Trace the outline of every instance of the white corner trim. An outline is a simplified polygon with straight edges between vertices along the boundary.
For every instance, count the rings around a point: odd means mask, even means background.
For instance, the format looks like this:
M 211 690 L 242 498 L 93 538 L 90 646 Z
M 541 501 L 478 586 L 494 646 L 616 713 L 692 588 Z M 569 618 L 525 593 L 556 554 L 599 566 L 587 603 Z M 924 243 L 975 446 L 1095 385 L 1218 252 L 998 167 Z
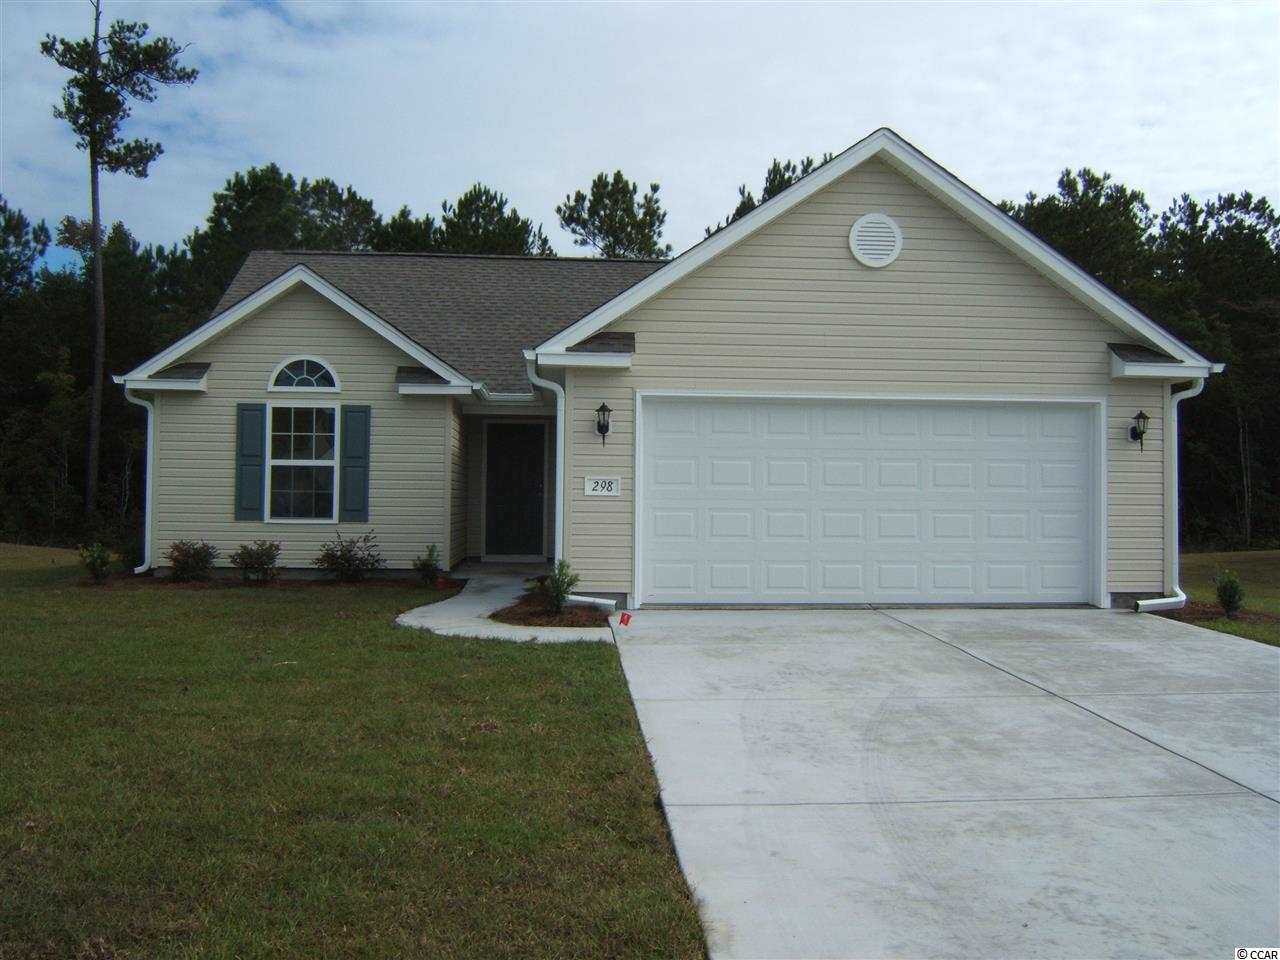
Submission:
M 673 259 L 669 263 L 538 346 L 536 352 L 563 352 L 641 305 L 871 158 L 884 157 L 890 164 L 978 227 L 1042 270 L 1052 280 L 1107 319 L 1185 363 L 1206 364 L 1210 363 L 1016 222 L 975 191 L 890 130 L 882 127 L 742 218 Z
M 470 384 L 469 380 L 456 370 L 435 356 L 304 265 L 299 264 L 263 286 L 252 294 L 208 321 L 126 375 L 130 379 L 147 377 L 161 370 L 277 298 L 301 284 L 306 286 L 327 299 L 421 364 L 453 384 Z
M 298 393 L 339 393 L 342 388 L 341 380 L 334 365 L 325 359 L 312 355 L 296 355 L 287 357 L 275 366 L 268 377 L 266 386 L 267 392 Z M 276 378 L 285 367 L 299 360 L 307 360 L 321 365 L 328 371 L 335 381 L 335 387 L 298 387 L 294 386 L 284 387 L 274 385 Z
M 596 352 L 583 352 L 545 351 L 537 353 L 537 363 L 541 366 L 556 368 L 593 368 L 630 369 L 632 361 L 632 353 Z
M 132 570 L 136 574 L 143 574 L 152 568 L 153 495 L 155 480 L 155 411 L 153 401 L 145 400 L 132 394 L 130 387 L 126 384 L 124 392 L 128 401 L 141 407 L 146 411 L 146 428 L 144 500 L 144 531 L 143 562 Z M 123 378 L 115 377 L 116 382 L 121 382 Z
M 1112 352 L 1111 357 L 1111 375 L 1113 379 L 1130 378 L 1194 379 L 1206 377 L 1215 372 L 1220 372 L 1225 368 L 1223 364 L 1203 364 L 1126 361 Z
M 447 384 L 429 384 L 399 383 L 397 387 L 397 394 L 405 396 L 425 395 L 430 396 L 470 396 L 476 389 L 471 385 Z
M 153 379 L 128 376 L 120 377 L 113 377 L 113 381 L 124 386 L 128 390 L 143 390 L 173 392 L 207 392 L 207 376 L 202 376 L 197 380 L 173 379 Z
M 1180 534 L 1179 507 L 1179 445 L 1178 410 L 1180 401 L 1200 395 L 1205 385 L 1204 379 L 1197 379 L 1189 388 L 1167 394 L 1164 433 L 1165 468 L 1164 501 L 1166 574 L 1169 596 L 1136 601 L 1135 612 L 1155 612 L 1185 607 L 1187 598 L 1180 586 L 1179 538 Z
M 553 562 L 557 563 L 562 559 L 565 504 L 564 490 L 565 480 L 565 435 L 566 431 L 565 414 L 565 394 L 564 387 L 552 380 L 539 377 L 536 371 L 536 358 L 533 351 L 524 350 L 528 378 L 533 385 L 550 391 L 555 398 L 555 425 L 556 429 L 554 477 L 555 505 L 553 548 Z

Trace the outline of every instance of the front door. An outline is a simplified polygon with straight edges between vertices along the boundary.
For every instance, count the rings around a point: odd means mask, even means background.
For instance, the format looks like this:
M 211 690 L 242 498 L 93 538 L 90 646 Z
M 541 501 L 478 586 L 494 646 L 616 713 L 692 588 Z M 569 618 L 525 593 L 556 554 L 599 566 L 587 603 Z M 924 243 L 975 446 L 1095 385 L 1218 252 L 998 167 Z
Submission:
M 544 555 L 544 513 L 545 425 L 541 423 L 512 423 L 490 422 L 486 427 L 485 554 L 489 556 L 517 556 L 540 557 Z

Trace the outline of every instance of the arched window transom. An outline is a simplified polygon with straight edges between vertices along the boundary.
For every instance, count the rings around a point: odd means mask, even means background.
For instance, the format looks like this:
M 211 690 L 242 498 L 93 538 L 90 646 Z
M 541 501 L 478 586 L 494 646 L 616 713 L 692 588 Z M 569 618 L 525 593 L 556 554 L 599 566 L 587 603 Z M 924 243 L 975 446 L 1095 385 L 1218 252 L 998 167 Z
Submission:
M 334 391 L 340 389 L 337 379 L 332 371 L 323 361 L 308 357 L 301 357 L 286 361 L 275 371 L 270 385 L 272 389 L 291 390 L 311 390 Z

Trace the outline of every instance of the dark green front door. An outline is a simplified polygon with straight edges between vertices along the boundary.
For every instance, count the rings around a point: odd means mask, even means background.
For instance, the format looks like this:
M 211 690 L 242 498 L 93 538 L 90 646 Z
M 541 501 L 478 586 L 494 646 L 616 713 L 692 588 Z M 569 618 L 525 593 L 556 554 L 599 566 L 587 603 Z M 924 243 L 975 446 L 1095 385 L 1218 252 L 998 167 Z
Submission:
M 485 554 L 489 556 L 544 556 L 545 425 L 538 423 L 494 423 L 486 427 Z

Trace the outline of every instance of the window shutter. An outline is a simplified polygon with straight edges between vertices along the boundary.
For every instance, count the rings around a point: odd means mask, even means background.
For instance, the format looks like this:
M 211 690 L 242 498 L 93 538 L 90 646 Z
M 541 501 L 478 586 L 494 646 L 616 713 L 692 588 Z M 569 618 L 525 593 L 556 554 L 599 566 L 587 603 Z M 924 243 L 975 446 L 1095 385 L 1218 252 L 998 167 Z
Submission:
M 340 468 L 341 472 L 339 522 L 367 522 L 369 518 L 369 484 L 371 407 L 363 405 L 343 405 L 341 409 Z
M 262 521 L 264 517 L 266 404 L 238 404 L 236 412 L 235 520 L 240 521 Z

